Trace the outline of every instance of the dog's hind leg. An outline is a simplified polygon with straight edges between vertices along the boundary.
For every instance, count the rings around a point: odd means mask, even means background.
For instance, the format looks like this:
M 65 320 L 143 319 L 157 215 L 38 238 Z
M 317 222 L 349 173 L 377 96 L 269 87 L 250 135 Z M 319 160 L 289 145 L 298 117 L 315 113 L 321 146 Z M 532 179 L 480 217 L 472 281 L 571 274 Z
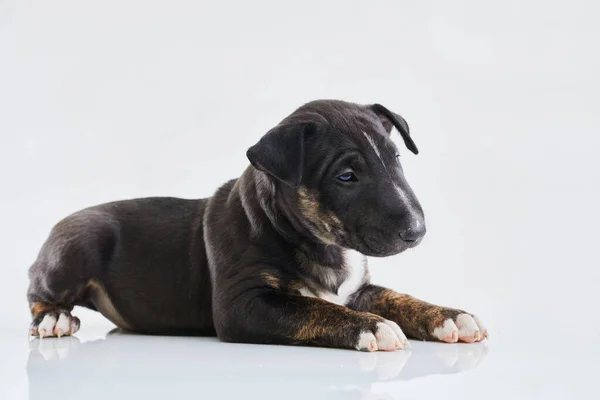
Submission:
M 86 280 L 79 280 L 75 270 L 82 268 L 74 262 L 77 255 L 59 255 L 55 261 L 48 254 L 41 254 L 29 270 L 30 284 L 27 295 L 33 320 L 30 327 L 30 335 L 42 337 L 69 335 L 73 334 L 79 329 L 80 323 L 78 318 L 70 315 L 75 304 L 83 299 L 85 290 L 81 284 Z
M 84 211 L 66 218 L 55 226 L 43 246 L 36 260 L 29 270 L 30 283 L 27 295 L 32 317 L 32 322 L 29 331 L 30 335 L 42 337 L 70 335 L 76 332 L 80 326 L 80 320 L 70 314 L 76 304 L 86 306 L 90 303 L 90 284 L 111 258 L 116 238 L 115 229 L 100 218 L 97 212 Z

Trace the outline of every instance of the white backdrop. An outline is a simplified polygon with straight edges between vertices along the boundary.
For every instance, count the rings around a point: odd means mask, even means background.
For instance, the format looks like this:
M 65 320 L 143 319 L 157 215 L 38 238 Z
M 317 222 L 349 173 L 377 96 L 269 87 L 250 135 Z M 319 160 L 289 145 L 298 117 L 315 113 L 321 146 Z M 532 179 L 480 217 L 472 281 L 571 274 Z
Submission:
M 164 195 L 193 198 L 209 196 L 223 181 L 239 175 L 248 163 L 244 153 L 259 137 L 302 103 L 319 98 L 335 98 L 364 103 L 379 102 L 406 117 L 421 153 L 418 157 L 401 148 L 406 173 L 425 210 L 429 231 L 421 246 L 397 257 L 371 260 L 373 281 L 436 303 L 463 308 L 479 314 L 487 324 L 497 352 L 526 349 L 536 355 L 569 347 L 568 357 L 585 364 L 583 354 L 598 354 L 600 317 L 597 311 L 600 262 L 597 251 L 600 191 L 599 44 L 598 5 L 590 1 L 378 1 L 228 2 L 107 0 L 100 2 L 71 0 L 43 1 L 0 1 L 0 168 L 2 195 L 0 199 L 0 319 L 2 328 L 26 333 L 29 317 L 25 297 L 27 270 L 53 224 L 71 212 L 90 205 L 123 198 Z M 0 375 L 13 370 L 3 365 Z

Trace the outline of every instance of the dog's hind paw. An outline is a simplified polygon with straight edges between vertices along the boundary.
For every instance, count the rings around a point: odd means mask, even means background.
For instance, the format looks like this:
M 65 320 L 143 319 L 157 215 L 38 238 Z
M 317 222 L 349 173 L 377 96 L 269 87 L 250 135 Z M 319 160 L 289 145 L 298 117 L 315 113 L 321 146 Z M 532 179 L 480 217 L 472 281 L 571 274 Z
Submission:
M 32 323 L 29 332 L 30 336 L 39 336 L 40 338 L 49 337 L 53 337 L 70 336 L 79 330 L 80 326 L 80 322 L 78 318 L 73 316 L 67 311 L 62 311 L 60 312 L 51 312 L 37 318 Z

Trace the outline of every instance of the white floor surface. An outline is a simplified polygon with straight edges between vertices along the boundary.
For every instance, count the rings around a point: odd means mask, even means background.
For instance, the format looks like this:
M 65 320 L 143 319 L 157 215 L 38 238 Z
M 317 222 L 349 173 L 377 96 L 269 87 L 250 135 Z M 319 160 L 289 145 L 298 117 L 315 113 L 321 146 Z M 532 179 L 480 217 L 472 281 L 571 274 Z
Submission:
M 556 326 L 554 331 L 534 332 L 510 328 L 493 333 L 489 341 L 476 344 L 447 344 L 411 341 L 412 351 L 366 353 L 348 350 L 296 347 L 229 344 L 219 342 L 216 338 L 156 337 L 133 335 L 116 331 L 111 324 L 85 311 L 79 315 L 90 315 L 93 324 L 84 324 L 75 337 L 27 339 L 25 329 L 4 331 L 2 345 L 2 370 L 0 398 L 41 400 L 68 399 L 104 400 L 109 399 L 168 399 L 173 398 L 220 399 L 516 399 L 597 399 L 599 394 L 596 378 L 600 356 L 596 343 L 578 340 L 579 332 L 569 323 Z

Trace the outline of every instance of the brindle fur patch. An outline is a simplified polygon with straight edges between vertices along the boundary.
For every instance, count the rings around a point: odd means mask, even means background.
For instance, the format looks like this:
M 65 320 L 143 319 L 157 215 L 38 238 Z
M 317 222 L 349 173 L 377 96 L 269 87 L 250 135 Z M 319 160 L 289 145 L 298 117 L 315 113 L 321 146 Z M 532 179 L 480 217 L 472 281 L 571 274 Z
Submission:
M 315 193 L 313 193 L 303 186 L 298 189 L 299 206 L 301 213 L 311 225 L 312 231 L 315 236 L 324 243 L 330 245 L 335 244 L 335 234 L 341 230 L 342 226 L 341 222 L 337 216 L 332 212 L 322 210 L 320 203 Z
M 287 287 L 288 292 L 293 293 L 291 294 L 301 295 L 300 290 L 305 287 L 305 284 L 303 282 L 299 281 L 290 281 Z
M 368 311 L 374 313 L 397 323 L 408 337 L 421 340 L 439 340 L 433 334 L 435 329 L 443 326 L 444 321 L 448 319 L 455 320 L 458 315 L 466 312 L 460 310 L 434 305 L 405 294 L 401 294 L 389 289 L 373 286 L 369 286 L 353 304 L 353 308 L 363 311 Z
M 56 307 L 47 303 L 46 303 L 39 301 L 37 302 L 33 302 L 30 307 L 31 314 L 34 319 L 35 319 L 46 314 L 50 312 L 54 312 L 56 309 Z
M 279 279 L 274 275 L 270 273 L 266 272 L 263 272 L 262 275 L 263 279 L 267 284 L 269 286 L 275 289 L 280 289 L 281 287 L 281 283 Z
M 294 339 L 299 342 L 309 344 L 322 344 L 327 341 L 325 338 L 334 338 L 331 346 L 339 346 L 340 343 L 347 343 L 357 340 L 361 332 L 368 329 L 375 331 L 377 322 L 382 322 L 383 318 L 373 314 L 365 312 L 357 312 L 344 307 L 332 307 L 332 304 L 320 299 L 311 299 L 310 306 L 307 311 L 308 315 L 302 326 L 295 332 Z M 357 343 L 351 343 L 350 347 L 355 346 Z M 345 340 L 340 337 L 348 336 Z

